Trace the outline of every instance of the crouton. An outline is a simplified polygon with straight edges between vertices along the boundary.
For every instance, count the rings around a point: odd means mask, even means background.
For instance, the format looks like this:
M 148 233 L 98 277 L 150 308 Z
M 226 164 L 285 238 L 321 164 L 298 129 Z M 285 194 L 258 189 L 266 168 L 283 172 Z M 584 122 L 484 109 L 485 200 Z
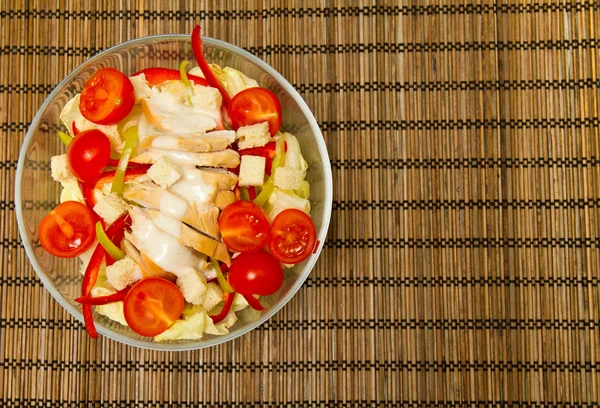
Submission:
M 266 159 L 260 156 L 244 155 L 241 159 L 239 178 L 239 186 L 263 186 L 264 180 Z
M 149 97 L 153 93 L 147 81 L 144 73 L 138 75 L 129 77 L 134 89 L 135 99 L 138 103 L 141 99 Z
M 127 211 L 127 206 L 124 201 L 115 194 L 110 194 L 102 197 L 97 203 L 94 207 L 94 211 L 109 225 L 116 221 L 117 219 Z
M 195 269 L 190 267 L 185 269 L 182 274 L 178 276 L 176 283 L 180 289 L 185 300 L 189 303 L 196 305 L 201 305 L 205 300 L 205 293 L 207 289 L 206 277 Z
M 192 90 L 191 101 L 194 106 L 202 109 L 211 110 L 220 109 L 222 102 L 222 97 L 219 91 L 215 88 L 207 86 L 203 86 L 192 84 Z
M 170 159 L 166 157 L 161 157 L 149 168 L 147 173 L 151 180 L 158 184 L 161 188 L 165 189 L 173 184 L 177 181 L 182 177 L 182 172 L 180 168 L 176 165 L 172 163 Z
M 236 131 L 236 136 L 238 140 L 238 146 L 239 150 L 254 147 L 259 147 L 265 145 L 272 140 L 269 131 L 269 125 L 267 121 L 262 123 L 241 127 Z
M 51 175 L 54 180 L 62 183 L 71 181 L 75 179 L 75 177 L 69 169 L 66 154 L 62 154 L 51 157 Z
M 122 290 L 136 281 L 136 275 L 135 270 L 137 265 L 132 258 L 126 256 L 126 257 L 118 261 L 111 265 L 106 267 L 106 276 L 107 280 L 115 289 Z
M 207 283 L 207 289 L 205 293 L 205 298 L 202 305 L 207 312 L 209 312 L 223 300 L 224 294 L 222 290 L 218 285 L 213 282 Z

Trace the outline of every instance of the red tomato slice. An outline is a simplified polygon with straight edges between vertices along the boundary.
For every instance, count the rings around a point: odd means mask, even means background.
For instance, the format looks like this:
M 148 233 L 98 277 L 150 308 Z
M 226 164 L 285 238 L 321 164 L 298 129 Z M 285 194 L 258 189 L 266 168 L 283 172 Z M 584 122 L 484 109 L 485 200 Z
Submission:
M 86 83 L 81 93 L 79 109 L 84 117 L 94 123 L 106 125 L 117 123 L 126 117 L 132 110 L 135 102 L 134 88 L 129 78 L 119 71 L 112 68 L 103 68 L 96 72 Z
M 75 201 L 66 201 L 58 206 L 42 219 L 39 227 L 38 236 L 42 247 L 49 253 L 58 257 L 67 258 L 71 258 L 79 255 L 91 247 L 95 239 L 95 218 L 93 213 L 85 205 Z
M 179 70 L 164 68 L 146 68 L 135 73 L 131 76 L 136 76 L 142 74 L 144 74 L 147 82 L 151 85 L 155 85 L 171 80 L 181 80 L 181 75 Z M 188 80 L 195 83 L 197 85 L 210 86 L 209 82 L 205 79 L 201 77 L 189 74 L 187 74 Z
M 110 142 L 107 136 L 99 130 L 94 129 L 85 131 L 78 133 L 69 144 L 67 148 L 67 162 L 72 173 L 81 181 L 87 183 L 92 183 L 99 179 L 102 172 L 109 162 L 111 149 Z
M 182 314 L 184 307 L 184 299 L 182 294 L 178 287 L 171 282 L 161 278 L 155 277 L 150 277 L 142 280 L 135 284 L 129 291 L 124 301 L 124 317 L 131 329 L 135 332 L 143 336 L 155 336 L 163 332 L 171 326 Z
M 271 239 L 269 243 L 269 249 L 275 258 L 283 263 L 290 264 L 295 264 L 300 262 L 309 257 L 314 247 L 316 239 L 316 232 L 314 224 L 310 217 L 302 211 L 295 209 L 287 209 L 278 214 L 273 221 L 271 228 Z
M 251 296 L 257 294 L 263 296 L 271 295 L 277 291 L 281 286 L 283 282 L 283 270 L 279 262 L 270 254 L 263 250 L 262 251 L 250 253 L 243 253 L 233 259 L 228 272 L 228 280 L 234 290 L 245 296 Z
M 265 247 L 269 241 L 270 233 L 270 228 L 268 219 L 263 209 L 252 202 L 248 201 L 236 201 L 225 208 L 219 218 L 219 227 L 223 240 L 227 247 L 236 252 L 252 252 L 257 251 Z
M 272 137 L 279 131 L 282 121 L 282 112 L 280 103 L 276 95 L 265 88 L 256 87 L 246 89 L 236 94 L 231 101 L 231 105 L 227 112 L 231 121 L 233 129 L 236 130 L 240 127 L 268 121 L 269 125 L 269 131 Z

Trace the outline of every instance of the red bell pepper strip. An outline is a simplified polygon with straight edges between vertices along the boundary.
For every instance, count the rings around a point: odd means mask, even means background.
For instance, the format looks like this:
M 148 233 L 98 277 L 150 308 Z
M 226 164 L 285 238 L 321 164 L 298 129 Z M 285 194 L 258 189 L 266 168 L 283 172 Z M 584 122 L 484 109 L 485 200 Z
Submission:
M 266 309 L 261 305 L 261 304 L 259 300 L 253 296 L 249 295 L 243 295 L 244 298 L 248 303 L 251 308 L 258 311 L 262 311 Z
M 87 296 L 89 295 L 97 280 L 98 274 L 106 253 L 102 245 L 98 244 L 96 247 L 86 268 L 82 282 L 82 295 Z M 120 235 L 124 233 L 125 228 L 132 222 L 128 214 L 126 214 L 115 221 L 106 231 L 107 235 L 114 242 Z M 89 335 L 92 338 L 97 338 L 98 336 L 93 320 L 92 307 L 90 304 L 83 304 L 82 306 L 85 325 Z
M 96 203 L 94 192 L 103 188 L 107 184 L 112 184 L 112 182 L 116 173 L 116 170 L 110 170 L 102 173 L 100 179 L 95 183 L 93 187 L 82 185 L 82 191 L 87 204 L 89 208 L 93 208 Z M 134 178 L 147 173 L 147 172 L 151 165 L 147 164 L 135 164 L 137 165 L 127 169 L 124 177 L 124 181 L 129 181 Z
M 75 299 L 76 302 L 87 305 L 94 305 L 94 306 L 107 304 L 124 300 L 131 287 L 127 286 L 126 288 L 113 294 L 109 295 L 96 297 L 92 297 L 89 295 L 80 297 Z
M 98 244 L 95 249 L 92 255 L 89 263 L 84 274 L 82 285 L 82 295 L 85 296 L 89 294 L 96 282 L 99 270 L 106 253 L 102 245 Z M 117 246 L 123 238 L 125 229 L 132 223 L 129 214 L 125 214 L 110 225 L 106 231 L 107 235 Z
M 276 142 L 269 142 L 264 146 L 260 147 L 256 147 L 245 149 L 239 150 L 238 152 L 240 156 L 249 155 L 264 157 L 266 160 L 265 168 L 265 172 L 267 175 L 271 175 L 272 169 L 272 161 L 276 154 Z M 287 145 L 288 144 L 284 143 L 284 152 L 287 151 Z
M 146 164 L 133 162 L 130 161 L 128 164 L 127 169 L 131 169 L 141 167 L 147 166 Z M 114 167 L 118 167 L 119 161 L 118 159 L 109 159 L 107 166 Z
M 228 314 L 231 308 L 235 294 L 236 293 L 224 293 L 224 303 L 225 301 L 223 308 L 219 314 L 212 316 L 210 316 L 213 321 L 214 324 L 221 322 Z
M 192 50 L 197 63 L 210 85 L 218 90 L 222 96 L 224 105 L 226 109 L 229 109 L 231 103 L 231 99 L 227 93 L 220 84 L 212 72 L 209 65 L 204 57 L 202 47 L 202 42 L 200 34 L 201 30 L 200 26 L 198 24 L 194 29 L 191 36 Z
M 248 192 L 250 201 L 253 201 L 256 197 L 257 195 L 255 186 L 249 186 L 248 188 Z
M 321 243 L 320 240 L 317 240 L 314 246 L 313 253 L 314 254 L 316 254 Z
M 166 68 L 147 68 L 139 71 L 132 75 L 133 76 L 144 74 L 147 82 L 151 85 L 156 85 L 171 80 L 181 80 L 181 75 L 179 70 L 172 69 Z M 207 79 L 198 76 L 187 74 L 188 80 L 198 85 L 205 86 L 212 86 Z
M 276 142 L 270 142 L 265 145 L 261 147 L 256 147 L 238 150 L 241 156 L 246 155 L 251 155 L 264 157 L 268 159 L 273 159 L 276 154 Z
M 73 135 L 76 136 L 80 132 L 76 125 L 76 123 L 74 120 L 72 123 L 72 127 Z
M 97 220 L 103 221 L 101 217 L 94 211 L 94 207 L 96 202 L 94 195 L 94 191 L 92 186 L 90 184 L 79 182 L 79 183 L 86 206 L 93 212 Z
M 89 295 L 97 279 L 98 273 L 105 256 L 105 251 L 103 247 L 98 244 L 95 249 L 89 262 L 85 272 L 82 284 L 82 295 L 87 296 Z M 98 338 L 98 335 L 95 326 L 92 313 L 92 306 L 89 304 L 83 304 L 82 306 L 85 326 L 88 333 L 91 338 Z
M 97 339 L 98 337 L 97 331 L 94 323 L 92 311 L 92 305 L 87 304 L 83 304 L 82 307 L 85 327 L 88 334 L 90 338 Z
M 124 238 L 125 230 L 131 223 L 131 219 L 127 218 L 126 223 L 124 227 L 116 231 L 113 236 L 109 235 L 109 230 L 105 231 L 115 245 L 119 246 L 122 241 Z M 108 267 L 113 264 L 117 261 L 111 257 L 110 254 L 106 253 L 106 263 Z M 124 217 L 129 217 L 127 213 Z

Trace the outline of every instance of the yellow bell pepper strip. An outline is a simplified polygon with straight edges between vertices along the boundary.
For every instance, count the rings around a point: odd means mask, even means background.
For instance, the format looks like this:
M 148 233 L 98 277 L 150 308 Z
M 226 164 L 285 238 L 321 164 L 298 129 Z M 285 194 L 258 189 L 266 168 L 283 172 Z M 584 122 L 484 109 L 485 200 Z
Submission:
M 262 189 L 255 199 L 254 198 L 254 203 L 262 207 L 267 201 L 273 192 L 275 187 L 274 184 L 274 176 L 276 169 L 282 165 L 284 161 L 284 141 L 280 138 L 276 142 L 275 156 L 273 160 L 272 169 L 271 175 L 269 177 L 267 182 L 263 185 Z
M 105 250 L 108 255 L 114 260 L 117 261 L 122 260 L 125 256 L 124 252 L 111 241 L 105 232 L 100 222 L 96 222 L 96 235 L 99 242 Z
M 181 80 L 187 87 L 191 87 L 191 84 L 188 78 L 186 70 L 186 66 L 190 63 L 188 62 L 190 61 L 184 60 L 180 63 L 180 69 L 179 67 Z
M 240 187 L 240 199 L 246 201 L 250 201 L 250 196 L 247 187 Z
M 132 126 L 125 131 L 125 144 L 114 177 L 112 181 L 111 192 L 121 195 L 123 189 L 125 173 L 128 167 L 129 161 L 133 154 L 138 138 L 138 130 L 137 126 Z
M 64 132 L 60 131 L 58 131 L 58 135 L 60 139 L 65 146 L 68 146 L 72 140 L 74 138 Z
M 233 293 L 234 291 L 233 289 L 224 276 L 220 266 L 217 260 L 213 259 L 212 258 L 211 263 L 216 271 L 217 277 L 218 282 L 222 290 L 226 293 Z
M 185 60 L 183 60 L 180 64 L 180 73 L 181 81 L 183 82 L 187 89 L 186 98 L 189 105 L 193 105 L 191 97 L 193 90 L 192 91 L 192 86 L 188 78 L 187 73 L 185 68 L 189 63 L 189 61 Z

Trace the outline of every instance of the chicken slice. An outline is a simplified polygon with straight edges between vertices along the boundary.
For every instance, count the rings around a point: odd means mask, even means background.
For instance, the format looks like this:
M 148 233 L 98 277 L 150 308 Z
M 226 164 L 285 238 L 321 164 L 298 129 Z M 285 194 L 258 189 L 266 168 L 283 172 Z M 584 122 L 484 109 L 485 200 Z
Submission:
M 145 207 L 159 210 L 164 214 L 175 218 L 214 238 L 218 239 L 220 235 L 218 224 L 219 209 L 211 204 L 195 205 L 194 203 L 190 203 L 170 192 L 150 183 L 139 183 L 124 192 L 124 197 Z
M 126 232 L 123 244 L 126 254 L 140 267 L 143 277 L 160 277 L 175 282 L 177 278 L 174 274 L 167 272 L 156 264 L 143 252 L 139 251 L 135 244 L 136 240 L 131 234 Z
M 226 150 L 230 144 L 234 142 L 235 138 L 235 131 L 222 130 L 206 133 L 200 133 L 185 135 L 154 135 L 145 138 L 141 144 L 142 149 L 156 148 L 170 150 L 178 150 L 190 152 L 206 152 Z
M 137 156 L 130 160 L 137 163 L 154 163 L 161 157 L 166 156 L 179 165 L 200 166 L 216 167 L 235 168 L 240 164 L 240 157 L 238 152 L 230 149 L 211 152 L 186 152 L 171 150 L 151 148 L 143 151 Z
M 180 223 L 178 231 L 179 235 L 175 237 L 179 243 L 194 249 L 199 252 L 213 258 L 223 262 L 227 265 L 231 265 L 231 259 L 226 246 L 221 242 L 199 232 L 183 223 Z M 164 217 L 159 210 L 147 210 L 147 214 L 154 220 L 159 220 Z
M 222 190 L 217 193 L 217 194 L 214 201 L 215 206 L 222 210 L 226 208 L 229 205 L 236 201 L 235 193 L 232 191 L 226 190 Z

